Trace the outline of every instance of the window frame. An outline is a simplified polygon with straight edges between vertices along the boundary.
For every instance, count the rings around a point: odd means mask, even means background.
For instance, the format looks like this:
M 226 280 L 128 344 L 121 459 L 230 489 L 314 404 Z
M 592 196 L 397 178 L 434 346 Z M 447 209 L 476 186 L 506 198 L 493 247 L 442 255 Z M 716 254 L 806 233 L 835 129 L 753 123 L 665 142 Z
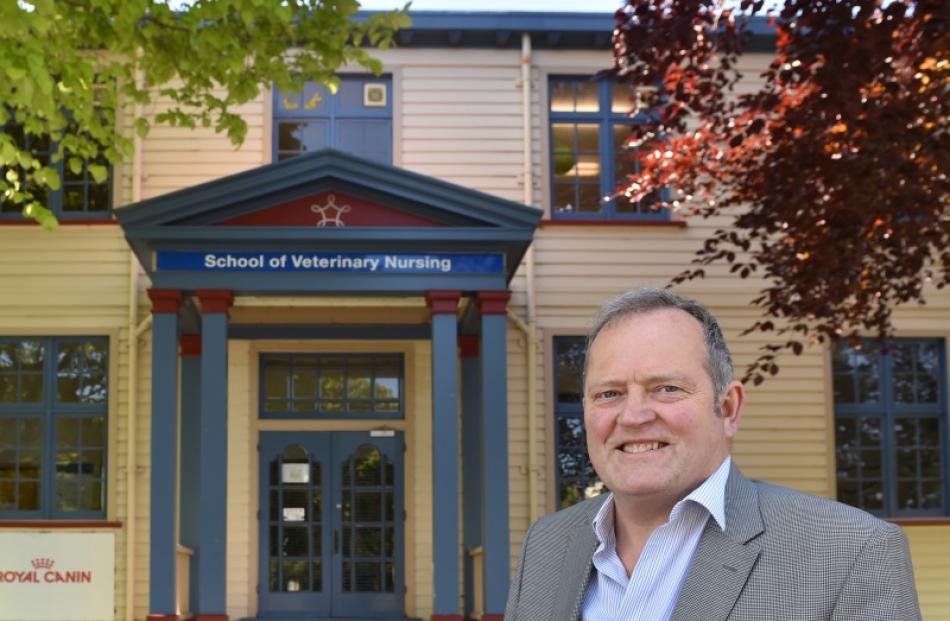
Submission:
M 344 83 L 356 83 L 364 86 L 369 83 L 385 83 L 387 90 L 386 106 L 341 111 L 339 92 L 331 95 L 324 86 L 309 82 L 305 86 L 305 90 L 297 96 L 302 98 L 307 88 L 314 87 L 321 93 L 325 104 L 309 111 L 304 107 L 298 110 L 288 110 L 282 104 L 283 96 L 276 85 L 273 89 L 271 156 L 273 162 L 281 161 L 280 136 L 280 127 L 282 122 L 309 122 L 324 119 L 327 123 L 327 140 L 329 148 L 345 151 L 340 145 L 340 123 L 355 120 L 371 120 L 388 121 L 390 125 L 390 134 L 388 144 L 388 164 L 393 165 L 393 80 L 391 74 L 386 73 L 379 76 L 368 74 L 348 74 L 340 75 L 342 90 Z M 285 159 L 289 159 L 312 151 L 303 150 Z
M 261 352 L 259 356 L 259 373 L 258 418 L 262 420 L 404 420 L 406 405 L 406 370 L 405 357 L 402 353 L 384 352 L 352 353 L 316 352 Z M 341 368 L 346 369 L 347 360 L 383 360 L 392 361 L 398 369 L 398 409 L 394 411 L 351 410 L 346 407 L 340 410 L 322 410 L 318 409 L 303 411 L 281 410 L 267 410 L 266 377 L 267 361 L 279 359 L 292 362 L 298 359 L 309 360 L 315 365 L 319 365 L 325 360 L 339 360 Z M 317 404 L 319 396 L 319 378 L 317 378 L 315 401 Z M 377 366 L 372 364 L 372 377 L 375 381 L 375 370 Z M 344 406 L 348 406 L 349 396 L 342 399 Z M 370 399 L 370 404 L 376 404 L 375 396 Z M 344 377 L 348 379 L 348 373 L 344 370 Z M 288 400 L 294 399 L 289 395 Z M 347 386 L 344 382 L 344 391 Z
M 61 185 L 59 189 L 47 191 L 46 207 L 61 221 L 79 221 L 112 220 L 114 211 L 114 178 L 112 165 L 105 161 L 108 172 L 106 180 L 100 184 L 96 184 L 88 171 L 87 163 L 84 163 L 82 174 L 84 180 L 81 185 L 84 189 L 84 209 L 80 211 L 64 211 L 63 204 L 67 186 L 66 171 L 66 157 L 54 162 L 52 156 L 56 150 L 56 143 L 50 140 L 49 149 L 46 153 L 48 160 L 45 164 L 57 171 Z M 100 211 L 88 211 L 88 193 L 90 188 L 97 185 L 101 185 L 106 189 L 107 197 L 107 209 Z M 19 211 L 4 211 L 0 208 L 0 222 L 7 221 L 25 221 L 29 220 Z M 29 140 L 36 140 L 41 137 L 29 135 Z M 9 133 L 9 126 L 2 130 Z
M 579 74 L 565 73 L 547 74 L 547 98 L 546 102 L 548 147 L 546 156 L 548 163 L 549 214 L 552 220 L 605 221 L 628 222 L 649 221 L 662 222 L 671 220 L 670 209 L 662 208 L 653 212 L 619 213 L 616 208 L 616 199 L 612 197 L 616 189 L 615 149 L 613 131 L 615 125 L 634 126 L 645 122 L 651 117 L 649 112 L 642 112 L 630 117 L 627 112 L 615 113 L 612 109 L 614 80 Z M 601 202 L 601 210 L 597 212 L 579 211 L 559 213 L 556 209 L 556 193 L 554 156 L 555 150 L 554 127 L 555 123 L 598 124 L 600 171 L 600 197 L 611 196 L 610 200 Z M 598 112 L 556 112 L 552 110 L 553 90 L 552 86 L 555 82 L 592 83 L 597 85 Z
M 863 418 L 876 418 L 880 421 L 881 435 L 880 443 L 881 457 L 881 488 L 884 496 L 882 509 L 859 508 L 882 518 L 917 518 L 950 517 L 950 415 L 948 411 L 947 356 L 947 341 L 940 337 L 904 337 L 891 339 L 890 344 L 913 345 L 936 345 L 938 360 L 937 386 L 938 398 L 936 404 L 904 404 L 894 400 L 893 379 L 893 356 L 891 352 L 880 351 L 876 367 L 880 397 L 878 403 L 838 403 L 835 398 L 835 369 L 833 348 L 829 350 L 830 360 L 833 419 L 835 427 L 831 440 L 835 453 L 834 460 L 836 498 L 839 498 L 838 456 L 837 424 L 840 419 L 859 421 Z M 897 432 L 895 428 L 896 418 L 932 418 L 935 413 L 939 423 L 939 449 L 943 468 L 941 473 L 942 479 L 943 509 L 902 509 L 898 507 L 898 497 Z M 869 344 L 876 343 L 874 339 L 864 338 L 859 342 Z M 859 474 L 858 485 L 862 481 Z
M 0 419 L 30 417 L 42 420 L 39 486 L 39 510 L 0 510 L 0 520 L 59 520 L 74 521 L 106 519 L 109 505 L 110 433 L 111 353 L 111 340 L 108 336 L 96 335 L 85 336 L 81 335 L 1 335 L 0 343 L 40 342 L 45 348 L 42 375 L 43 399 L 37 403 L 0 402 Z M 61 419 L 72 418 L 80 419 L 101 417 L 103 421 L 103 435 L 101 448 L 102 454 L 101 492 L 102 508 L 98 511 L 61 511 L 56 509 L 56 459 L 57 437 L 56 422 Z M 59 403 L 57 389 L 58 369 L 57 352 L 60 344 L 93 343 L 104 345 L 105 355 L 104 367 L 105 389 L 105 398 L 101 404 Z M 79 445 L 80 450 L 89 445 Z
M 578 420 L 583 429 L 584 421 L 583 396 L 583 372 L 580 373 L 580 401 L 575 403 L 560 400 L 558 390 L 562 375 L 558 363 L 558 356 L 559 344 L 575 342 L 586 350 L 586 337 L 575 334 L 554 334 L 551 339 L 551 372 L 552 384 L 551 388 L 553 421 L 552 447 L 553 483 L 553 510 L 558 510 L 570 505 L 562 506 L 562 485 L 563 479 L 559 461 L 560 447 L 560 421 L 568 419 Z M 586 450 L 586 428 L 583 437 L 585 447 L 582 466 L 589 466 L 594 476 L 593 481 L 599 481 L 590 463 L 589 456 Z M 586 495 L 580 498 L 578 502 L 586 499 Z M 582 370 L 584 361 L 580 363 Z M 604 486 L 602 493 L 607 491 Z

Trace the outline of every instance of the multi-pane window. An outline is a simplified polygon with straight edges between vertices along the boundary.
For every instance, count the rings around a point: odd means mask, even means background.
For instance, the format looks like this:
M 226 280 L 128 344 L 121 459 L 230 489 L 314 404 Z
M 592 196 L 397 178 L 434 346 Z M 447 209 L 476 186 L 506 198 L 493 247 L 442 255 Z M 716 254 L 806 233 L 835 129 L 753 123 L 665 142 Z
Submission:
M 629 87 L 609 80 L 598 80 L 588 77 L 551 77 L 549 84 L 550 153 L 552 217 L 590 219 L 667 219 L 668 212 L 655 208 L 655 200 L 651 195 L 636 203 L 616 189 L 625 183 L 628 175 L 638 171 L 637 151 L 628 142 L 635 124 L 644 120 L 645 115 L 629 116 L 632 106 Z
M 555 437 L 555 466 L 558 508 L 563 508 L 605 491 L 588 458 L 583 420 L 583 369 L 585 356 L 586 340 L 582 337 L 554 337 Z
M 833 358 L 838 500 L 883 516 L 923 516 L 948 514 L 947 427 L 946 365 L 943 341 L 938 339 L 894 339 L 884 349 L 876 341 L 864 340 L 857 346 L 841 346 L 834 351 Z
M 286 95 L 275 89 L 275 103 L 274 160 L 284 160 L 304 153 L 332 147 L 383 164 L 392 164 L 392 105 L 391 78 L 384 76 L 342 76 L 339 90 L 333 95 L 325 86 L 308 82 L 301 93 Z
M 315 417 L 334 418 L 339 417 L 400 418 L 403 414 L 403 368 L 401 355 L 314 355 L 310 354 L 288 355 L 267 354 L 262 356 L 263 391 L 261 412 L 263 417 Z
M 108 378 L 108 347 L 106 338 L 42 338 L 0 338 L 0 518 L 64 519 L 105 517 L 107 436 Z
M 93 162 L 86 162 L 78 173 L 72 171 L 64 160 L 54 161 L 52 157 L 55 147 L 47 137 L 40 137 L 25 133 L 20 125 L 10 125 L 2 130 L 12 137 L 15 143 L 33 152 L 44 166 L 49 166 L 58 172 L 63 186 L 58 190 L 50 191 L 35 187 L 28 187 L 36 199 L 48 207 L 60 219 L 92 219 L 109 217 L 112 199 L 111 195 L 112 187 L 111 178 L 101 183 L 96 183 L 89 172 L 88 164 L 99 164 L 108 168 L 108 161 L 103 157 Z M 0 219 L 21 219 L 22 206 L 8 201 L 0 200 Z

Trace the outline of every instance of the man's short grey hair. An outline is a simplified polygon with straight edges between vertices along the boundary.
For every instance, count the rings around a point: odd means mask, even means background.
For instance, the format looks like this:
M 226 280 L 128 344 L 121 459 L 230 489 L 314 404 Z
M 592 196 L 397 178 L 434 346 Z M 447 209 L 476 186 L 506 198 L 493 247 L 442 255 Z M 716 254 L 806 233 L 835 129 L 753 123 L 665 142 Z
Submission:
M 595 317 L 587 339 L 587 352 L 591 352 L 591 346 L 598 335 L 608 326 L 625 317 L 666 309 L 679 309 L 689 314 L 699 322 L 703 330 L 707 354 L 705 366 L 715 388 L 717 399 L 722 397 L 727 387 L 734 377 L 734 369 L 730 353 L 717 320 L 708 309 L 697 301 L 683 297 L 669 290 L 650 287 L 644 287 L 628 291 L 606 302 Z M 585 378 L 589 356 L 585 360 Z

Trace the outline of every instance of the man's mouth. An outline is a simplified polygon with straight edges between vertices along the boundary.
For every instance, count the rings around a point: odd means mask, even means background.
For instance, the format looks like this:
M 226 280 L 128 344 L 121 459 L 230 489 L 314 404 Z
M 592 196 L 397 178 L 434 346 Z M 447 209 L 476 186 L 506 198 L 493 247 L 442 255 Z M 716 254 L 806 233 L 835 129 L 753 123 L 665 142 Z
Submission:
M 621 446 L 620 449 L 626 453 L 642 453 L 656 450 L 668 446 L 668 443 L 657 441 L 656 442 L 634 443 L 628 443 Z

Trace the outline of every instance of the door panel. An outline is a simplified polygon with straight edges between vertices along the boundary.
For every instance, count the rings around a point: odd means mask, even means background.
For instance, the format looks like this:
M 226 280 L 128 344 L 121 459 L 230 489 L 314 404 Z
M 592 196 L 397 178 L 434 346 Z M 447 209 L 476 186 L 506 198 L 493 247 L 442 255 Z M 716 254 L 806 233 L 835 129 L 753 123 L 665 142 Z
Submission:
M 367 432 L 265 432 L 260 434 L 261 503 L 260 608 L 262 616 L 359 617 L 364 618 L 401 616 L 404 612 L 403 467 L 402 434 L 378 438 Z
M 326 527 L 326 494 L 330 487 L 330 435 L 324 434 L 280 433 L 261 433 L 260 443 L 261 477 L 261 523 L 260 608 L 271 613 L 297 613 L 303 609 L 316 616 L 330 616 L 330 597 L 326 569 L 330 560 L 329 545 L 330 529 Z
M 334 485 L 338 485 L 339 514 L 335 524 L 340 533 L 340 555 L 334 555 L 333 614 L 337 616 L 373 615 L 378 616 L 401 613 L 403 608 L 402 541 L 402 437 L 371 437 L 366 433 L 346 433 L 334 441 Z

